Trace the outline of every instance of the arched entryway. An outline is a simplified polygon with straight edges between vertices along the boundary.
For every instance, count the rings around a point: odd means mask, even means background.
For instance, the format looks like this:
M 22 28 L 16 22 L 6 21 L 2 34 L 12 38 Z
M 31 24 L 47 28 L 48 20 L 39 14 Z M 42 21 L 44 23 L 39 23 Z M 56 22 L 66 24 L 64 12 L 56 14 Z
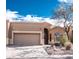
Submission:
M 46 28 L 44 28 L 44 43 L 47 44 L 48 44 L 48 29 Z

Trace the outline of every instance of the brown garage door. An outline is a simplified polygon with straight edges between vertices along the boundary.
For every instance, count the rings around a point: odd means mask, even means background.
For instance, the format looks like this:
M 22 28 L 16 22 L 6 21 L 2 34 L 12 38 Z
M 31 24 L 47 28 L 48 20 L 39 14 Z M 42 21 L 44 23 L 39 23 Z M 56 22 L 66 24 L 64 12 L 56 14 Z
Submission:
M 39 45 L 40 43 L 40 34 L 34 33 L 17 33 L 15 34 L 14 35 L 14 44 L 17 45 L 28 45 L 26 46 L 33 45 Z

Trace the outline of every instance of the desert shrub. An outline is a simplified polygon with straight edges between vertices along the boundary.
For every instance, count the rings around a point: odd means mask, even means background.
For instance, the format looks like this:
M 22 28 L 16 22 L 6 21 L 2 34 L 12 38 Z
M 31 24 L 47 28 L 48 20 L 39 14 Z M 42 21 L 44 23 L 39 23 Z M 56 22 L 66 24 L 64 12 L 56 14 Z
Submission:
M 63 47 L 65 43 L 65 42 L 69 41 L 68 40 L 67 34 L 65 32 L 62 36 L 61 34 L 60 40 L 60 44 L 61 43 Z

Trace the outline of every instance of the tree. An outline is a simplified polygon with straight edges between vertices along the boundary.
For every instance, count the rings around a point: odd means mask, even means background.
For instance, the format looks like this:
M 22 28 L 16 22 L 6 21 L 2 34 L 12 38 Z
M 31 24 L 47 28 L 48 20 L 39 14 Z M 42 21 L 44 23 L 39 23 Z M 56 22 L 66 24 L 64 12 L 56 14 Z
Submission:
M 73 5 L 71 4 L 61 3 L 58 8 L 57 7 L 54 11 L 54 16 L 53 14 L 52 18 L 60 20 L 60 19 L 64 19 L 63 26 L 64 24 L 64 30 L 66 33 L 69 40 L 69 35 L 68 34 L 70 30 L 70 28 L 72 25 L 73 19 L 72 21 L 73 15 Z M 67 23 L 68 22 L 70 23 Z

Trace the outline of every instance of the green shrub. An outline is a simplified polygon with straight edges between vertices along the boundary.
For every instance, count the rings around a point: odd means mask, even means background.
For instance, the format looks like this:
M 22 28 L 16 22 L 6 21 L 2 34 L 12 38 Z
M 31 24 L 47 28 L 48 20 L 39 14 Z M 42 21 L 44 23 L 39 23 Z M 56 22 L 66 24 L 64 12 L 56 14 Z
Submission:
M 60 44 L 61 43 L 63 47 L 65 43 L 65 42 L 69 41 L 68 40 L 67 34 L 65 32 L 62 36 L 61 34 L 60 40 Z

